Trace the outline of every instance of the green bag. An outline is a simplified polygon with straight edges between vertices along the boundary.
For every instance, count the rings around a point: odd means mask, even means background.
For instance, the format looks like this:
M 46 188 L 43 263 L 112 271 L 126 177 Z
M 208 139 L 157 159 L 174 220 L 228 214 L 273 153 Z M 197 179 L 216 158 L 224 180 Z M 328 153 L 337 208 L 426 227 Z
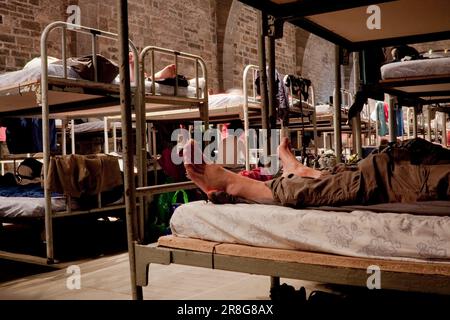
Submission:
M 184 190 L 178 190 L 175 192 L 171 192 L 160 194 L 158 197 L 157 207 L 158 209 L 158 215 L 154 222 L 154 226 L 158 229 L 161 234 L 170 234 L 169 223 L 172 215 L 174 211 L 178 206 L 182 204 L 182 203 L 178 202 L 178 197 L 181 193 L 183 203 L 188 203 L 189 199 L 187 192 Z

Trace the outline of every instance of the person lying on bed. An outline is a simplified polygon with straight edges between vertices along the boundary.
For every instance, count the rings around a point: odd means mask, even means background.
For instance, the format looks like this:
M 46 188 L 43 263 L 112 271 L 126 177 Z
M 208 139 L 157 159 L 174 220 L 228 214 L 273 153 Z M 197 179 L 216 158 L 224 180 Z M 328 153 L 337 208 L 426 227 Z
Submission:
M 163 80 L 168 79 L 175 78 L 177 74 L 176 72 L 176 68 L 175 64 L 169 64 L 162 69 L 155 73 L 155 81 Z M 133 53 L 129 52 L 130 76 L 130 81 L 133 82 L 135 78 L 134 73 L 134 58 Z M 150 78 L 145 72 L 145 78 Z
M 411 202 L 431 200 L 450 200 L 450 151 L 421 139 L 413 139 L 371 155 L 359 162 L 357 168 L 352 168 L 341 165 L 326 173 L 304 166 L 296 160 L 289 147 L 289 142 L 286 138 L 281 141 L 278 151 L 284 173 L 279 177 L 266 182 L 258 181 L 230 172 L 219 165 L 202 163 L 194 165 L 192 159 L 194 152 L 202 152 L 192 140 L 184 147 L 184 164 L 189 178 L 205 193 L 212 202 L 221 203 L 232 203 L 241 202 L 271 204 L 295 207 L 367 204 L 399 202 Z

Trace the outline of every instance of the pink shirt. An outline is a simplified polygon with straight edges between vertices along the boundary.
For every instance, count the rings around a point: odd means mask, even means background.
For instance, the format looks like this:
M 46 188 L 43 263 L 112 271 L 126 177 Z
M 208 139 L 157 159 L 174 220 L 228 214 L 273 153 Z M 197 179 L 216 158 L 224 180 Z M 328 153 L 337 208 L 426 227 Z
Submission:
M 6 140 L 6 127 L 0 127 L 0 142 L 5 142 Z

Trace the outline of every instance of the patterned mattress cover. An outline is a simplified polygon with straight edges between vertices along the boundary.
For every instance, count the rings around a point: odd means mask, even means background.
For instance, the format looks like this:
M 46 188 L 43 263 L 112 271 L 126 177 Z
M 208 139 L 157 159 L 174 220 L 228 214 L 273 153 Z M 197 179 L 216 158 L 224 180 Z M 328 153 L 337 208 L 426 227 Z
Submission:
M 450 57 L 443 57 L 441 58 L 434 58 L 390 63 L 383 65 L 381 68 L 382 79 L 388 79 L 403 78 L 423 76 L 450 75 Z
M 172 233 L 176 236 L 194 238 L 224 243 L 234 243 L 262 247 L 320 252 L 349 256 L 401 260 L 450 262 L 450 216 L 427 216 L 393 213 L 379 213 L 357 210 L 350 212 L 339 212 L 305 209 L 301 210 L 278 206 L 251 204 L 234 204 L 216 205 L 202 201 L 182 205 L 175 210 L 170 222 Z

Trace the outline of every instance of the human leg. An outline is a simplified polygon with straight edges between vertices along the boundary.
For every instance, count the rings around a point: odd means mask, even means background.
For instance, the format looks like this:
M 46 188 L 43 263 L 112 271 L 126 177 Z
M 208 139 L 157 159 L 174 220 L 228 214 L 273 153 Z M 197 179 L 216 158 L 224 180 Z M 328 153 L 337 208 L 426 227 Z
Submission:
M 321 171 L 305 166 L 299 162 L 291 151 L 289 141 L 285 136 L 282 140 L 278 148 L 279 156 L 282 164 L 283 170 L 283 175 L 288 176 L 286 175 L 293 174 L 301 177 L 318 178 L 322 175 Z
M 184 165 L 186 169 L 187 175 L 199 188 L 207 194 L 217 191 L 223 191 L 233 196 L 262 203 L 273 202 L 272 192 L 264 182 L 251 179 L 232 172 L 219 165 L 205 163 L 203 156 L 200 150 L 193 140 L 190 140 L 184 148 Z M 196 158 L 201 160 L 194 161 Z
M 169 65 L 168 65 L 161 70 L 155 73 L 155 80 L 161 80 L 169 78 L 175 78 L 176 76 L 176 68 L 175 64 L 171 64 Z

